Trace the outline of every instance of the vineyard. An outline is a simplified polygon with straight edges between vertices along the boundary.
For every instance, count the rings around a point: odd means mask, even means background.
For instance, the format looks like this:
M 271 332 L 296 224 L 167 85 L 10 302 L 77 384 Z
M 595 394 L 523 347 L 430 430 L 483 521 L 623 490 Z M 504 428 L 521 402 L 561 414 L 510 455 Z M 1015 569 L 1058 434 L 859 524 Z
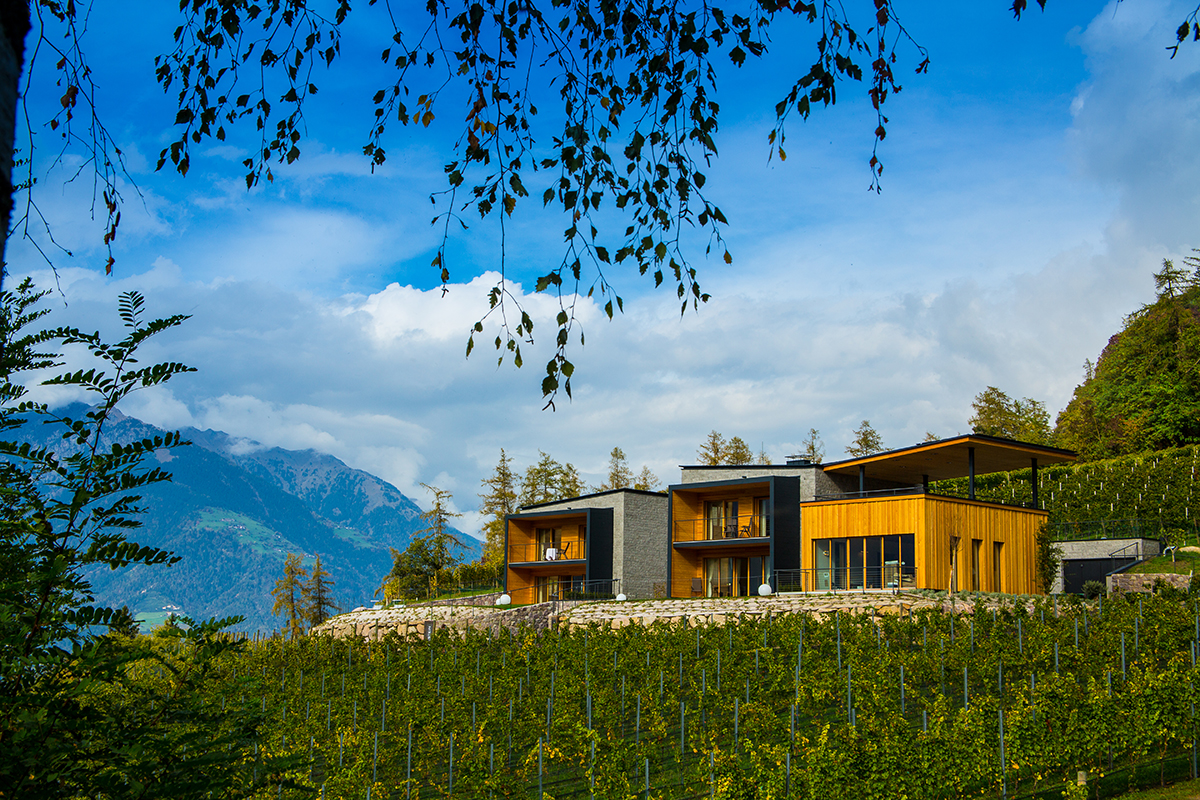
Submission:
M 1057 523 L 1107 519 L 1157 520 L 1165 529 L 1194 530 L 1196 523 L 1190 508 L 1200 500 L 1200 487 L 1197 483 L 1196 471 L 1200 447 L 1188 446 L 1139 455 L 1073 465 L 1054 466 L 1038 469 L 1039 507 L 1051 512 L 1051 520 Z M 977 498 L 1008 503 L 1032 503 L 1030 469 L 977 476 L 975 481 Z M 934 491 L 966 497 L 967 480 L 957 479 L 935 483 Z
M 392 638 L 372 643 L 321 637 L 257 641 L 219 666 L 208 703 L 264 710 L 269 720 L 250 751 L 258 758 L 291 753 L 299 768 L 287 775 L 260 775 L 260 797 L 300 797 L 314 791 L 327 798 L 728 798 L 1060 797 L 1064 780 L 1088 769 L 1096 792 L 1194 772 L 1196 649 L 1200 618 L 1193 598 L 1108 599 L 1098 605 L 1060 599 L 953 615 L 930 611 L 897 615 L 795 615 L 698 627 L 677 625 L 494 636 L 438 632 L 429 640 Z

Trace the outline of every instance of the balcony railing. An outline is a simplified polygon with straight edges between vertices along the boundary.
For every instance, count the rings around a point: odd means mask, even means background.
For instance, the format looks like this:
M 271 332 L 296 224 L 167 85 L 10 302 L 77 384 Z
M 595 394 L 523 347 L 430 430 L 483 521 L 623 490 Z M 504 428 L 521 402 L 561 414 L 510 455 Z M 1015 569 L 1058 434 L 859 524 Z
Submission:
M 772 580 L 775 592 L 829 592 L 844 591 L 895 590 L 916 588 L 916 567 L 909 565 L 889 564 L 881 567 L 817 568 L 786 570 L 776 570 Z
M 925 493 L 924 485 L 916 485 L 883 489 L 859 491 L 842 491 L 816 495 L 814 499 L 818 501 L 825 501 L 851 499 L 863 499 Z
M 510 545 L 508 549 L 508 563 L 548 562 L 586 559 L 586 549 L 585 542 L 573 540 L 559 543 L 555 545 L 536 543 L 521 545 Z
M 673 542 L 738 539 L 770 537 L 770 515 L 753 515 L 738 518 L 716 519 L 705 518 L 674 521 Z
M 620 579 L 586 581 L 580 577 L 560 577 L 556 583 L 540 586 L 532 586 L 512 590 L 510 594 L 513 604 L 524 605 L 538 602 L 561 601 L 611 600 L 620 592 Z

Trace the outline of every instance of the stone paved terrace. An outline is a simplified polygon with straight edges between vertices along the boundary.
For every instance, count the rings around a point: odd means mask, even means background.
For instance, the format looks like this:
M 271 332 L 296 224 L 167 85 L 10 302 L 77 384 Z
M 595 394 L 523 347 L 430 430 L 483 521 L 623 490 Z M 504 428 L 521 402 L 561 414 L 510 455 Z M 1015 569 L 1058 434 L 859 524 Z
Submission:
M 439 628 L 490 630 L 495 633 L 504 628 L 513 630 L 525 626 L 541 631 L 556 623 L 568 629 L 596 625 L 615 629 L 630 625 L 651 625 L 658 621 L 693 626 L 722 624 L 730 620 L 801 613 L 866 613 L 877 615 L 908 613 L 925 609 L 939 609 L 948 612 L 969 613 L 979 601 L 988 609 L 1021 603 L 1031 607 L 1036 597 L 993 594 L 917 592 L 790 594 L 761 598 L 666 599 L 637 601 L 593 601 L 573 603 L 545 603 L 514 608 L 454 605 L 419 605 L 360 610 L 336 616 L 314 629 L 314 633 L 325 633 L 340 637 L 382 638 L 388 634 L 424 636 L 428 625 Z

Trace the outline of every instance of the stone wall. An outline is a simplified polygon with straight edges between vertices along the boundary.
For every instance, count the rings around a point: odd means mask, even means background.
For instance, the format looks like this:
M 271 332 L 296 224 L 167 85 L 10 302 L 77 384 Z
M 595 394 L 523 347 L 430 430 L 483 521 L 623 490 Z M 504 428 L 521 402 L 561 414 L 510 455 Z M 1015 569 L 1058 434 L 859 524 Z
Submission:
M 1192 575 L 1188 574 L 1162 573 L 1119 573 L 1114 575 L 1108 575 L 1107 582 L 1109 592 L 1152 592 L 1155 584 L 1160 580 L 1172 586 L 1186 591 L 1189 587 Z
M 503 629 L 543 631 L 556 624 L 567 629 L 595 626 L 616 629 L 630 625 L 651 625 L 658 621 L 691 626 L 723 624 L 728 621 L 801 613 L 830 614 L 840 612 L 880 616 L 910 613 L 923 609 L 943 610 L 949 613 L 970 613 L 979 601 L 987 608 L 1023 604 L 1032 610 L 1035 597 L 916 591 L 893 594 L 889 592 L 788 595 L 766 597 L 651 600 L 637 602 L 595 601 L 561 601 L 506 609 L 494 607 L 437 605 L 406 606 L 383 609 L 366 609 L 336 616 L 314 629 L 312 633 L 377 640 L 392 634 L 424 638 L 432 631 L 447 628 L 461 632 L 471 629 L 496 633 Z
M 509 608 L 446 604 L 436 605 L 428 604 L 359 610 L 335 616 L 313 629 L 313 634 L 326 634 L 341 638 L 354 637 L 370 640 L 379 640 L 392 633 L 402 637 L 414 636 L 425 639 L 430 632 L 446 628 L 462 632 L 471 629 L 496 633 L 502 629 L 517 630 L 523 628 L 539 631 L 549 628 L 560 614 L 585 601 L 559 601 Z

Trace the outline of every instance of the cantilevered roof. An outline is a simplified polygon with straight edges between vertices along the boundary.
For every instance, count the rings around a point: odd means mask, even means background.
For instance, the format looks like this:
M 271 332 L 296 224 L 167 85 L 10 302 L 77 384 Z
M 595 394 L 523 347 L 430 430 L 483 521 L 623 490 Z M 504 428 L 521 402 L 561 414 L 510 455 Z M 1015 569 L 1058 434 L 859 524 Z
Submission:
M 974 448 L 974 474 L 979 475 L 1031 467 L 1031 459 L 1037 458 L 1038 467 L 1075 460 L 1078 455 L 1068 450 L 985 435 L 970 434 L 876 454 L 822 465 L 824 472 L 857 476 L 863 466 L 867 477 L 912 485 L 920 484 L 926 475 L 930 481 L 967 477 L 970 473 L 969 450 Z

